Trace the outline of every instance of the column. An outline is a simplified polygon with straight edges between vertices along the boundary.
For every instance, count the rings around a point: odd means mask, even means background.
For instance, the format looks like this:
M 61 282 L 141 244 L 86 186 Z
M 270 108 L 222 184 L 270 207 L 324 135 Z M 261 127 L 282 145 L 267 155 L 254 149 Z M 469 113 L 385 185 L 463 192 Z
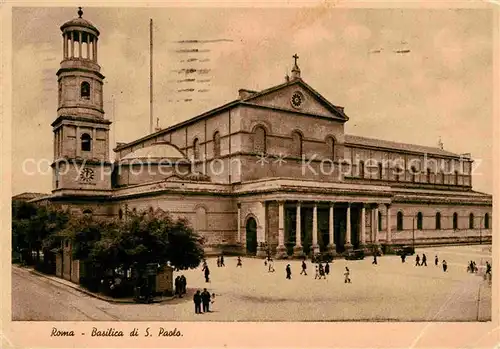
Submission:
M 318 203 L 314 202 L 313 207 L 313 218 L 312 245 L 312 251 L 313 255 L 319 253 L 318 236 L 317 225 L 317 204 Z
M 71 40 L 70 38 L 71 44 L 71 53 L 70 57 L 73 58 L 74 56 L 74 36 L 73 32 L 70 32 Z
M 360 225 L 361 223 L 360 229 L 361 241 L 361 245 L 363 245 L 363 247 L 366 243 L 366 209 L 365 204 L 362 204 L 361 212 Z
M 97 61 L 97 43 L 98 39 L 96 37 L 94 40 L 94 54 L 95 52 L 94 59 L 96 63 Z
M 82 58 L 82 32 L 79 32 L 79 58 Z
M 97 158 L 96 153 L 96 147 L 95 147 L 97 142 L 96 141 L 96 128 L 93 128 L 92 131 L 91 149 L 92 158 Z
M 241 243 L 241 205 L 239 202 L 237 205 L 237 243 Z
M 75 136 L 76 146 L 76 157 L 81 157 L 81 148 L 79 140 L 80 140 L 80 130 L 79 126 L 76 126 Z
M 63 35 L 63 57 L 65 60 L 68 56 L 68 47 L 67 36 L 65 32 Z
M 87 51 L 86 58 L 89 59 L 90 59 L 90 34 L 87 33 L 86 39 L 87 47 Z
M 374 243 L 377 244 L 378 244 L 378 227 L 379 223 L 378 214 L 378 205 L 376 205 L 373 211 L 374 211 Z
M 334 240 L 334 204 L 335 203 L 331 202 L 329 208 L 329 239 L 328 250 L 332 253 L 336 252 L 336 248 Z
M 392 239 L 391 222 L 391 205 L 389 204 L 386 205 L 387 211 L 387 219 L 386 217 L 387 222 L 386 241 L 388 244 L 392 243 Z
M 288 257 L 285 245 L 284 228 L 284 201 L 278 201 L 278 244 L 276 254 L 276 258 L 278 259 L 282 259 Z
M 259 217 L 259 221 L 260 225 L 258 228 L 257 241 L 258 239 L 257 251 L 256 256 L 259 257 L 265 257 L 267 256 L 266 233 L 266 201 L 262 201 L 260 204 L 261 206 L 259 210 L 260 212 Z
M 347 249 L 352 248 L 351 237 L 351 205 L 352 204 L 348 203 L 346 214 L 346 223 L 345 242 L 345 248 Z
M 92 60 L 95 61 L 96 61 L 96 38 L 94 37 L 92 37 Z
M 109 130 L 105 130 L 105 160 L 108 161 L 109 161 Z
M 303 249 L 301 242 L 301 203 L 302 202 L 298 201 L 296 207 L 296 243 L 294 247 L 294 256 L 296 257 L 300 257 L 304 256 Z

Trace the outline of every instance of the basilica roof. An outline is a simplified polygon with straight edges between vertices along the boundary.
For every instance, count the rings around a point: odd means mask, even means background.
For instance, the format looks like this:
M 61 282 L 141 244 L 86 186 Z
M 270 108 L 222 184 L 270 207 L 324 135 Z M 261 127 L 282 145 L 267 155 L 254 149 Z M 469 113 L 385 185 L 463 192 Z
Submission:
M 158 142 L 149 146 L 143 147 L 145 148 L 140 148 L 124 156 L 121 160 L 147 160 L 151 161 L 172 160 L 178 161 L 187 159 L 185 155 L 173 145 L 167 142 Z
M 60 28 L 63 31 L 65 28 L 70 27 L 84 27 L 90 29 L 94 31 L 99 35 L 99 31 L 92 23 L 87 20 L 82 18 L 83 12 L 80 7 L 78 13 L 79 17 L 75 18 L 63 24 Z
M 440 148 L 435 147 L 431 147 L 413 144 L 402 143 L 370 138 L 358 136 L 350 135 L 345 134 L 345 143 L 356 145 L 366 146 L 371 147 L 384 148 L 397 150 L 431 154 L 446 156 L 456 157 L 461 155 L 444 150 Z

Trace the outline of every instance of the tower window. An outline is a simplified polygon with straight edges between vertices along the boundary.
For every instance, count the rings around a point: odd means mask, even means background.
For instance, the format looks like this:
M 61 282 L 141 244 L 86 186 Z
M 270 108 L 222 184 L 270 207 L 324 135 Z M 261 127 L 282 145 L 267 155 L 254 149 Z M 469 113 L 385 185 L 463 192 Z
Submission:
M 196 160 L 200 158 L 199 146 L 199 142 L 198 138 L 195 138 L 193 142 L 193 155 L 195 160 Z
M 335 160 L 335 139 L 332 137 L 328 137 L 327 139 L 327 143 L 329 156 L 330 156 L 332 160 Z
M 220 145 L 220 134 L 218 131 L 214 133 L 213 138 L 213 156 L 216 158 L 220 157 L 221 152 Z
M 253 137 L 254 145 L 254 151 L 258 153 L 262 153 L 265 154 L 266 152 L 266 131 L 263 126 L 259 126 L 255 128 Z
M 403 229 L 403 214 L 400 210 L 397 214 L 397 231 L 402 231 Z
M 83 133 L 81 137 L 81 150 L 84 151 L 91 151 L 91 144 L 92 140 L 90 135 L 86 133 Z
M 292 144 L 293 154 L 297 157 L 302 157 L 303 151 L 303 144 L 302 146 L 303 139 L 302 135 L 297 131 L 293 131 L 295 132 L 292 132 Z
M 436 230 L 440 230 L 441 228 L 441 213 L 439 212 L 437 212 L 435 218 L 435 228 Z
M 86 99 L 90 99 L 90 84 L 87 82 L 82 82 L 81 87 L 81 98 Z

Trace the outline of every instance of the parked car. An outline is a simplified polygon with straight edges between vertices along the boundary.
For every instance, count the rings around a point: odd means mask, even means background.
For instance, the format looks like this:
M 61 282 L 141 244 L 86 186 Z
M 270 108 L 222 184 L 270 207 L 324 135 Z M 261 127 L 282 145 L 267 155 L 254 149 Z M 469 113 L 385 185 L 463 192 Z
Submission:
M 395 251 L 396 255 L 403 255 L 401 254 L 409 255 L 413 255 L 415 252 L 415 250 L 413 246 L 397 246 L 399 247 L 395 247 Z
M 346 256 L 345 259 L 348 260 L 360 260 L 364 259 L 365 255 L 364 250 L 360 249 L 356 249 L 358 250 L 349 251 Z

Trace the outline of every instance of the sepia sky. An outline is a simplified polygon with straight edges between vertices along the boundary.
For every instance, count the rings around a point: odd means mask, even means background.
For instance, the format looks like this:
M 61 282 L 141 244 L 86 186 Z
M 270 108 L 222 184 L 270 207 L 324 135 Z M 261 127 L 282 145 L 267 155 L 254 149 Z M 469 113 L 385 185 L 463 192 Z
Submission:
M 475 190 L 493 193 L 492 137 L 493 59 L 493 12 L 485 9 L 401 9 L 269 8 L 265 9 L 171 8 L 84 8 L 84 18 L 92 22 L 100 31 L 98 59 L 105 77 L 104 102 L 106 117 L 113 121 L 111 141 L 128 142 L 147 134 L 149 127 L 149 18 L 154 19 L 154 113 L 163 128 L 235 99 L 240 88 L 259 90 L 282 83 L 293 62 L 292 55 L 297 52 L 303 79 L 333 104 L 343 106 L 350 119 L 346 124 L 345 133 L 436 147 L 440 136 L 446 150 L 458 153 L 471 153 L 478 166 L 472 182 Z M 53 159 L 53 136 L 51 126 L 57 115 L 57 70 L 62 57 L 61 24 L 77 16 L 77 8 L 15 8 L 13 12 L 12 163 L 13 195 L 26 191 L 51 192 L 51 175 L 48 165 Z M 45 174 L 30 175 L 23 173 L 22 162 L 28 158 L 46 162 L 42 167 Z M 191 76 L 175 71 L 184 68 L 206 69 L 206 74 L 192 76 L 206 81 L 202 83 L 178 82 Z M 203 43 L 179 43 L 187 40 L 203 40 Z M 178 52 L 198 48 L 198 53 Z

